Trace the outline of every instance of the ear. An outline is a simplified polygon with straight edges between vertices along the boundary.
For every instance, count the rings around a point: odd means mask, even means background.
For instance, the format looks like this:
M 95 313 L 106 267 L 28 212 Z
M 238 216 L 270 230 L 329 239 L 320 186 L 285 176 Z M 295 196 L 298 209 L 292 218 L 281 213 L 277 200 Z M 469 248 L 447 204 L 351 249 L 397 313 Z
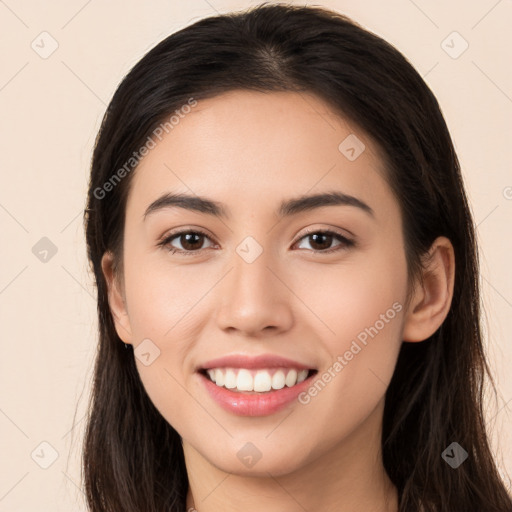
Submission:
M 447 315 L 452 301 L 455 273 L 455 260 L 453 247 L 449 239 L 445 237 L 438 237 L 433 243 L 425 260 L 425 267 L 420 278 L 417 283 L 405 316 L 404 328 L 402 336 L 403 341 L 414 342 L 423 341 L 432 335 L 441 326 Z
M 106 280 L 108 291 L 108 299 L 110 308 L 114 321 L 117 334 L 121 340 L 128 344 L 132 344 L 132 337 L 130 323 L 123 291 L 119 280 L 119 276 L 114 272 L 113 261 L 113 255 L 109 250 L 103 254 L 101 262 L 102 270 Z

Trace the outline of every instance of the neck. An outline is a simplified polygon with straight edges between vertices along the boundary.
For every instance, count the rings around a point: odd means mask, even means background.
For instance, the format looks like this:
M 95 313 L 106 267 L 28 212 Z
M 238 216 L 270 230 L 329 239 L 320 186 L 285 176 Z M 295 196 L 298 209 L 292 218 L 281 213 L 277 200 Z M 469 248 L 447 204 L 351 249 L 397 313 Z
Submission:
M 398 494 L 384 469 L 381 453 L 381 430 L 383 406 L 383 401 L 358 428 L 334 447 L 330 446 L 319 449 L 319 457 L 307 465 L 285 474 L 270 473 L 266 476 L 255 476 L 225 472 L 212 464 L 184 440 L 183 445 L 189 480 L 189 488 L 187 496 L 187 511 L 208 512 L 233 512 L 241 510 L 245 512 L 258 512 L 263 509 L 269 512 L 316 510 L 327 512 L 398 512 Z

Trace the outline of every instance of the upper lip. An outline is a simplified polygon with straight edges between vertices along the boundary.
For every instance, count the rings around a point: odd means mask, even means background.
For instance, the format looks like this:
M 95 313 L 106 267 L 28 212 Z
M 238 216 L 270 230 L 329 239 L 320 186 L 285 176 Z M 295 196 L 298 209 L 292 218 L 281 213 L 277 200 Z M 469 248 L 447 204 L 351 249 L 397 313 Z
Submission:
M 305 365 L 297 361 L 272 354 L 263 354 L 255 356 L 250 356 L 242 354 L 232 354 L 223 357 L 214 359 L 201 364 L 198 368 L 198 370 L 205 370 L 215 368 L 229 367 L 234 368 L 260 369 L 281 367 L 288 368 L 302 369 L 306 370 L 313 369 L 311 366 Z

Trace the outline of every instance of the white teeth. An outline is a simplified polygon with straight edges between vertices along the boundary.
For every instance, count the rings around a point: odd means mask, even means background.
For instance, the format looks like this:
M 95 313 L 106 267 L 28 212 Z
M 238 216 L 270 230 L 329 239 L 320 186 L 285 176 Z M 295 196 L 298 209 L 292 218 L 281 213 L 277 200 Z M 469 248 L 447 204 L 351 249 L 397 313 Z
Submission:
M 278 390 L 284 388 L 285 384 L 285 375 L 283 371 L 279 370 L 273 375 L 272 380 L 272 387 L 273 389 Z
M 224 373 L 222 370 L 218 369 L 216 369 L 215 372 L 215 381 L 218 386 L 223 386 L 224 384 Z
M 297 371 L 293 369 L 288 372 L 288 373 L 285 380 L 286 386 L 291 387 L 297 383 Z
M 272 379 L 270 375 L 267 371 L 258 371 L 254 378 L 254 391 L 260 392 L 264 392 L 272 390 Z
M 225 374 L 224 386 L 229 389 L 232 389 L 237 387 L 237 375 L 234 370 L 228 368 Z
M 297 383 L 303 382 L 307 377 L 308 373 L 308 370 L 300 370 L 298 373 L 297 379 Z
M 220 387 L 225 387 L 234 391 L 247 392 L 258 392 L 262 393 L 281 389 L 285 387 L 292 387 L 306 379 L 309 371 L 283 368 L 279 369 L 272 369 L 256 370 L 229 368 L 217 368 L 206 370 L 210 380 Z
M 253 386 L 254 382 L 251 373 L 247 370 L 241 368 L 238 373 L 236 384 L 236 388 L 241 391 L 253 391 Z M 222 370 L 217 370 L 218 372 Z

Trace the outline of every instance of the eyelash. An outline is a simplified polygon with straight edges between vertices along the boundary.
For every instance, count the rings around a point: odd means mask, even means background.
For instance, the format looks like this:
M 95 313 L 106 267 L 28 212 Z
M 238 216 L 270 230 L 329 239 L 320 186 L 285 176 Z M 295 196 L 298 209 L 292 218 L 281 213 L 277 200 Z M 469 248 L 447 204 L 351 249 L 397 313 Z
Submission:
M 341 244 L 330 249 L 326 250 L 311 250 L 316 254 L 328 254 L 353 247 L 356 245 L 354 241 L 334 231 L 318 229 L 311 229 L 302 235 L 294 244 L 294 245 L 302 240 L 312 234 L 332 235 L 341 242 Z M 160 247 L 166 247 L 170 253 L 174 254 L 176 253 L 180 253 L 185 256 L 191 256 L 197 254 L 204 249 L 194 250 L 195 251 L 178 249 L 170 246 L 170 242 L 182 235 L 187 234 L 198 234 L 210 238 L 206 233 L 198 229 L 193 230 L 183 230 L 178 232 L 172 233 L 157 244 Z

